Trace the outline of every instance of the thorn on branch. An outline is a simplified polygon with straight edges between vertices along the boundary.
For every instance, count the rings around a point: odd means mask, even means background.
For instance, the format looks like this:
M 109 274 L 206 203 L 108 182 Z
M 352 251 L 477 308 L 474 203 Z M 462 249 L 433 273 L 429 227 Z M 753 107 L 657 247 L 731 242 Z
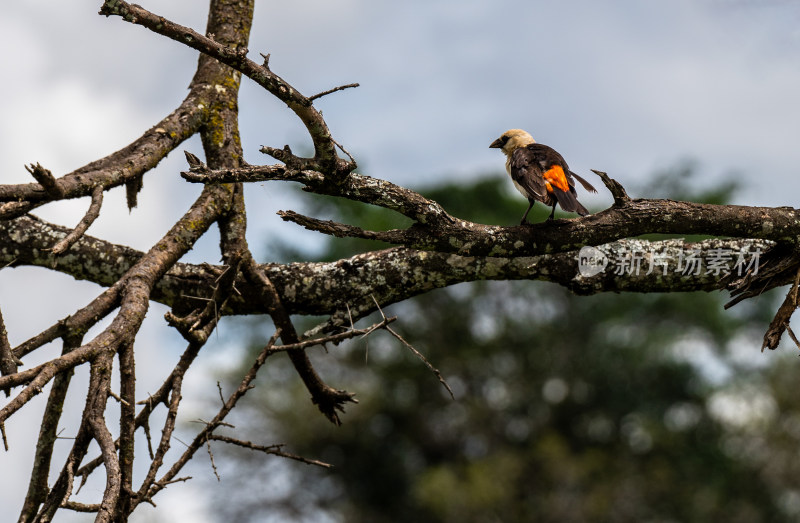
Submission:
M 267 70 L 269 70 L 269 65 L 270 55 L 269 53 L 265 55 L 262 53 L 258 53 L 264 58 L 263 62 L 262 67 Z
M 190 152 L 184 149 L 184 154 L 192 172 L 204 172 L 208 170 L 207 166 L 197 156 Z
M 298 170 L 310 169 L 317 170 L 313 159 L 297 157 L 293 153 L 289 145 L 287 144 L 281 149 L 274 148 L 269 146 L 262 146 L 260 152 L 264 153 L 285 164 L 289 169 Z
M 350 88 L 355 88 L 361 85 L 358 83 L 352 83 L 333 88 L 322 92 L 312 96 L 307 99 L 311 101 L 320 98 L 329 94 Z
M 607 173 L 597 170 L 591 169 L 594 173 L 598 175 L 609 190 L 613 197 L 615 205 L 622 205 L 631 199 L 627 194 L 623 186 L 617 180 L 608 177 Z

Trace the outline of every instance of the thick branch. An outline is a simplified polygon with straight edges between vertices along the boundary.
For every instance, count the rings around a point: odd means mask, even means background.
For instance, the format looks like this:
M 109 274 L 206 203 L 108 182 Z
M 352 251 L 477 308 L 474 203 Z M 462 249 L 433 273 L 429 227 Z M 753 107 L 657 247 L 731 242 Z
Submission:
M 580 283 L 574 279 L 578 271 L 577 252 L 527 257 L 474 257 L 399 248 L 369 252 L 333 262 L 277 264 L 265 264 L 261 266 L 280 295 L 289 314 L 328 315 L 345 308 L 344 303 L 367 302 L 370 292 L 385 305 L 438 288 L 461 282 L 489 279 L 506 280 L 530 279 L 555 282 L 580 293 L 615 292 L 665 292 L 722 289 L 728 286 L 723 275 L 705 274 L 687 279 L 673 270 L 665 276 L 655 272 L 635 278 L 606 271 L 602 278 Z M 72 246 L 70 258 L 75 256 L 74 263 L 56 265 L 56 270 L 103 285 L 111 285 L 142 256 L 140 252 L 86 236 Z M 225 267 L 177 263 L 156 286 L 150 297 L 179 311 L 192 312 L 199 302 L 187 296 L 206 296 Z M 47 238 L 63 229 L 29 217 L 0 224 L 0 245 L 6 242 L 7 249 L 0 249 L 0 265 L 16 260 L 13 265 L 52 266 L 52 256 L 42 255 L 41 246 L 49 244 Z M 798 263 L 791 250 L 775 249 L 770 242 L 762 240 L 735 239 L 683 244 L 684 251 L 699 249 L 705 257 L 713 249 L 728 249 L 734 253 L 761 250 L 763 259 L 770 263 L 758 273 L 768 275 L 771 267 L 781 267 L 780 271 L 763 280 L 757 277 L 750 283 L 755 295 L 773 287 L 791 283 Z M 232 295 L 220 314 L 265 314 L 267 309 L 255 290 L 238 279 L 235 287 L 242 293 Z M 671 245 L 680 245 L 680 240 L 653 242 L 640 240 L 639 251 L 661 253 Z M 621 251 L 625 242 L 614 242 L 597 247 L 605 251 Z M 671 268 L 676 268 L 677 258 L 672 257 Z M 674 247 L 672 253 L 677 257 L 679 249 Z
M 796 244 L 800 241 L 800 211 L 786 207 L 777 208 L 706 204 L 667 200 L 635 199 L 594 214 L 576 219 L 563 219 L 513 227 L 490 226 L 459 220 L 452 222 L 441 222 L 431 227 L 416 224 L 404 230 L 370 231 L 307 217 L 291 212 L 282 213 L 283 218 L 299 223 L 307 228 L 328 234 L 377 240 L 413 248 L 471 256 L 524 256 L 572 251 L 584 246 L 597 246 L 625 238 L 633 238 L 647 234 L 691 235 L 711 235 L 725 237 L 759 239 Z
M 475 256 L 512 256 L 545 254 L 569 251 L 588 245 L 599 245 L 647 234 L 707 235 L 760 239 L 800 243 L 800 211 L 787 207 L 776 208 L 705 204 L 670 200 L 630 199 L 619 184 L 602 173 L 605 182 L 615 196 L 615 205 L 611 208 L 579 219 L 564 219 L 523 226 L 504 227 L 480 224 L 457 219 L 449 215 L 436 203 L 411 190 L 377 179 L 353 173 L 340 187 L 325 184 L 322 174 L 311 171 L 296 171 L 277 166 L 252 166 L 231 170 L 210 170 L 202 164 L 193 163 L 189 172 L 181 173 L 188 181 L 208 183 L 243 181 L 287 180 L 303 183 L 310 192 L 333 195 L 379 206 L 396 211 L 415 220 L 416 224 L 405 230 L 372 231 L 307 217 L 286 210 L 282 214 L 284 219 L 298 223 L 309 229 L 337 236 L 348 236 L 383 241 L 413 248 Z

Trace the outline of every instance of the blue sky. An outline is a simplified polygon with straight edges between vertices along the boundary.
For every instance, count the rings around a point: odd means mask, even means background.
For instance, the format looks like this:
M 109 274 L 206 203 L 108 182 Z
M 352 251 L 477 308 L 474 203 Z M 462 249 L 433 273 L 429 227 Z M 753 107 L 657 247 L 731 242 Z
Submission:
M 257 4 L 250 53 L 272 53 L 271 68 L 308 96 L 341 84 L 360 82 L 362 86 L 318 100 L 335 138 L 355 155 L 364 173 L 412 187 L 502 173 L 503 156 L 487 147 L 503 130 L 520 127 L 559 150 L 578 173 L 602 169 L 631 188 L 645 184 L 657 171 L 691 158 L 701 169 L 693 183 L 712 184 L 735 175 L 745 186 L 736 203 L 796 207 L 800 190 L 800 2 L 728 0 L 523 2 L 519 1 L 412 1 L 401 2 L 299 0 Z M 97 16 L 100 1 L 31 1 L 4 4 L 0 27 L 2 81 L 0 85 L 0 183 L 29 182 L 23 164 L 39 161 L 58 176 L 124 146 L 169 112 L 182 100 L 196 64 L 196 52 L 117 19 Z M 186 166 L 181 154 L 174 154 L 147 178 L 138 209 L 128 214 L 122 188 L 108 194 L 101 219 L 89 231 L 93 235 L 147 250 L 183 212 L 200 191 L 180 179 L 177 172 Z M 14 345 L 97 295 L 98 287 L 33 268 L 0 271 L 0 301 Z M 246 158 L 250 163 L 271 163 L 257 151 L 260 145 L 309 147 L 302 126 L 286 108 L 245 79 L 241 94 L 241 125 Z M 247 187 L 251 245 L 259 246 L 267 235 L 291 236 L 308 247 L 320 238 L 274 218 L 276 209 L 302 207 L 301 197 L 273 183 Z M 149 1 L 143 6 L 202 32 L 207 12 L 198 0 Z M 85 201 L 54 204 L 37 213 L 46 219 L 74 227 L 89 204 Z M 34 414 L 13 419 L 7 426 L 14 446 L 37 433 Z M 25 486 L 0 477 L 0 506 L 16 508 Z M 143 344 L 163 344 L 161 309 L 153 306 Z M 162 507 L 176 506 L 173 518 L 190 520 L 179 511 L 192 487 L 184 486 L 164 495 Z M 0 470 L 29 470 L 30 453 L 0 454 Z M 187 257 L 193 261 L 218 261 L 213 234 Z M 588 207 L 609 205 L 609 195 L 585 196 Z M 197 139 L 181 147 L 201 154 Z

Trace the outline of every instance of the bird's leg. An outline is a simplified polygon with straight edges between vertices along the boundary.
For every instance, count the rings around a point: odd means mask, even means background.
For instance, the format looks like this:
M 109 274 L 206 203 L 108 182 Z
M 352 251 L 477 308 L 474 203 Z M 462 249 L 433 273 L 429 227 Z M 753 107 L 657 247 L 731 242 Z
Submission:
M 522 218 L 520 225 L 525 225 L 527 222 L 527 217 L 535 202 L 535 200 L 529 200 L 529 206 L 526 211 Z
M 551 213 L 548 219 L 549 220 L 554 220 L 554 216 L 556 205 L 557 202 L 553 204 Z

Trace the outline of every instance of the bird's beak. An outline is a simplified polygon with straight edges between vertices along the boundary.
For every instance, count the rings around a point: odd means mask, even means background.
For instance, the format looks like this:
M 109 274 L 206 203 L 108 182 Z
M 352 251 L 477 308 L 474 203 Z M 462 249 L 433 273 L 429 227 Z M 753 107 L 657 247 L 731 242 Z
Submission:
M 493 141 L 489 147 L 490 148 L 502 148 L 503 145 L 500 138 L 499 138 L 494 141 Z

